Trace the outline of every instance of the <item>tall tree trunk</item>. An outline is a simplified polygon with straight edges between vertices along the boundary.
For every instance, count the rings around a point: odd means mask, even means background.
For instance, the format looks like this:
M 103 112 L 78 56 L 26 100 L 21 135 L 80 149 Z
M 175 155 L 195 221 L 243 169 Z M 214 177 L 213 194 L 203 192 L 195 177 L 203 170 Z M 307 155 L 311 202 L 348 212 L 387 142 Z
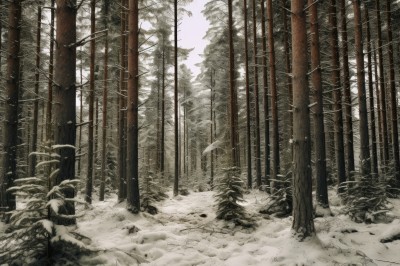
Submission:
M 340 0 L 341 26 L 342 57 L 343 75 L 344 99 L 344 109 L 345 123 L 346 127 L 344 137 L 345 135 L 346 160 L 347 164 L 347 175 L 350 179 L 355 169 L 354 160 L 353 130 L 352 113 L 352 101 L 350 85 L 350 76 L 348 52 L 348 44 L 347 25 L 346 4 L 347 0 Z
M 315 164 L 315 171 L 317 184 L 316 195 L 317 207 L 329 208 L 328 194 L 327 177 L 326 157 L 325 136 L 323 101 L 323 92 L 321 72 L 320 46 L 319 35 L 318 6 L 313 0 L 308 0 L 308 6 L 310 6 L 310 17 L 311 57 L 311 66 L 312 72 L 311 77 L 313 92 L 313 100 L 315 105 L 313 109 L 314 117 L 314 132 Z
M 107 102 L 108 92 L 108 32 L 105 37 L 104 68 L 104 81 L 103 98 L 103 102 L 102 125 L 102 153 L 101 174 L 100 191 L 99 200 L 102 201 L 104 200 L 105 188 L 105 183 L 107 172 L 107 159 L 106 155 L 107 155 L 106 151 L 107 147 L 107 106 L 108 100 Z M 105 26 L 107 27 L 107 23 Z M 105 15 L 108 16 L 108 14 Z
M 269 119 L 269 113 L 268 92 L 268 88 L 267 55 L 267 43 L 266 26 L 266 22 L 265 1 L 261 0 L 261 19 L 262 41 L 262 48 L 263 54 L 262 58 L 263 72 L 263 100 L 264 122 L 264 163 L 265 185 L 267 185 L 269 181 L 270 171 L 270 141 L 269 136 L 270 138 L 269 130 L 270 132 Z
M 372 61 L 371 38 L 370 21 L 368 9 L 364 4 L 365 17 L 367 37 L 367 47 L 368 69 L 368 78 L 369 100 L 370 126 L 371 142 L 372 149 L 371 160 L 372 164 L 371 168 L 372 174 L 376 176 L 378 173 L 378 161 L 376 131 L 375 106 L 374 103 L 374 93 L 372 65 Z
M 65 1 L 61 0 L 57 0 L 57 7 L 56 11 L 57 19 L 57 25 L 56 42 L 57 44 L 55 58 L 56 60 L 54 78 L 55 76 L 54 93 L 54 110 L 54 143 L 57 145 L 69 145 L 69 146 L 63 146 L 58 151 L 60 155 L 59 171 L 55 183 L 60 184 L 63 180 L 74 179 L 75 175 L 75 149 L 70 148 L 75 146 L 76 136 L 76 89 L 75 85 L 76 79 L 76 47 L 74 43 L 76 42 L 76 0 Z M 59 213 L 70 215 L 75 213 L 75 207 L 73 202 L 66 202 L 64 207 L 60 209 Z M 57 219 L 53 218 L 57 224 L 68 225 L 76 223 L 75 219 L 69 219 L 61 218 Z M 66 198 L 73 198 L 75 193 L 74 189 L 70 188 L 63 191 Z
M 40 65 L 41 41 L 41 27 L 42 9 L 39 5 L 38 9 L 37 20 L 36 44 L 36 59 L 35 82 L 35 97 L 33 113 L 32 137 L 31 148 L 31 152 L 35 152 L 37 149 L 38 132 L 39 100 L 39 89 L 40 75 L 39 71 Z M 35 176 L 36 156 L 30 156 L 28 173 L 31 177 Z
M 127 192 L 126 169 L 126 163 L 125 136 L 125 112 L 124 110 L 126 105 L 125 102 L 125 90 L 126 86 L 125 82 L 126 62 L 125 58 L 126 54 L 126 38 L 125 34 L 126 26 L 126 18 L 127 18 L 125 9 L 127 8 L 127 0 L 121 0 L 121 18 L 120 57 L 120 65 L 121 63 L 119 86 L 119 93 L 118 102 L 119 106 L 118 117 L 119 121 L 118 122 L 118 168 L 119 182 L 118 197 L 119 201 L 125 200 Z
M 5 97 L 6 100 L 5 107 L 3 137 L 3 150 L 4 152 L 2 165 L 3 171 L 0 177 L 1 192 L 0 199 L 0 207 L 7 211 L 11 211 L 16 209 L 16 196 L 7 190 L 14 185 L 14 181 L 17 177 L 16 167 L 17 163 L 18 127 L 18 114 L 19 110 L 18 105 L 20 85 L 20 56 L 19 58 L 20 49 L 21 12 L 22 5 L 20 0 L 14 0 L 9 3 L 8 16 L 8 46 L 7 67 Z M 6 222 L 8 222 L 8 217 L 6 217 Z
M 53 78 L 54 74 L 54 48 L 55 16 L 55 0 L 51 0 L 50 19 L 50 30 L 49 57 L 49 61 L 48 78 L 49 76 L 48 85 L 48 96 L 46 112 L 46 141 L 50 146 L 53 140 L 52 123 L 52 117 L 53 95 L 53 88 L 54 82 Z
M 175 143 L 175 164 L 174 187 L 174 191 L 173 189 L 174 196 L 177 196 L 179 192 L 179 141 L 178 120 L 178 38 L 178 1 L 174 0 L 174 121 Z
M 392 0 L 387 0 L 386 3 L 387 28 L 388 44 L 389 70 L 389 76 L 390 78 L 389 83 L 390 87 L 391 115 L 392 142 L 393 152 L 394 165 L 395 177 L 396 179 L 394 184 L 396 188 L 400 188 L 400 156 L 399 151 L 398 128 L 397 101 L 396 82 L 395 77 L 394 54 L 393 38 L 392 27 L 392 17 L 391 4 Z
M 165 49 L 164 36 L 163 38 L 163 42 L 162 61 L 162 89 L 161 116 L 161 137 L 160 158 L 160 170 L 162 178 L 163 181 L 165 177 L 164 173 L 165 169 L 165 77 L 166 66 L 165 57 Z
M 367 109 L 366 91 L 365 84 L 365 74 L 363 47 L 362 28 L 360 2 L 359 0 L 352 0 L 353 4 L 354 13 L 355 31 L 355 43 L 356 53 L 357 75 L 358 98 L 359 104 L 359 115 L 360 119 L 359 123 L 360 133 L 360 160 L 361 172 L 363 176 L 369 176 L 371 172 L 371 162 L 369 146 L 368 122 Z
M 250 101 L 249 78 L 249 66 L 248 43 L 248 18 L 247 14 L 248 10 L 247 5 L 247 0 L 243 0 L 244 16 L 244 34 L 245 48 L 244 46 L 245 52 L 245 75 L 246 97 L 246 123 L 247 153 L 246 157 L 247 161 L 247 184 L 248 190 L 252 188 L 252 172 L 251 143 L 251 122 Z
M 236 141 L 237 139 L 236 118 L 235 120 L 236 112 L 236 104 L 235 72 L 234 54 L 233 35 L 233 15 L 232 0 L 228 0 L 228 17 L 229 53 L 229 78 L 230 100 L 230 105 L 229 109 L 230 113 L 230 138 L 231 160 L 231 165 L 236 168 L 239 164 L 237 160 L 237 145 Z
M 256 10 L 257 6 L 256 4 L 256 0 L 252 0 L 253 6 L 252 12 L 253 24 L 253 52 L 254 74 L 254 90 L 255 112 L 255 140 L 256 145 L 255 150 L 256 159 L 255 157 L 256 167 L 256 177 L 257 187 L 260 188 L 262 184 L 261 178 L 262 174 L 261 169 L 261 152 L 260 129 L 260 125 L 259 102 L 259 98 L 258 75 L 258 61 L 257 56 L 258 58 L 257 39 L 257 23 Z
M 377 57 L 376 46 L 374 42 L 372 47 L 374 59 L 374 77 L 376 82 L 375 83 L 375 88 L 377 97 L 377 101 L 378 121 L 378 137 L 380 145 L 379 146 L 379 151 L 381 164 L 380 165 L 382 170 L 382 165 L 384 165 L 384 158 L 383 137 L 382 132 L 383 134 L 382 124 L 381 99 L 380 101 L 381 94 L 380 96 L 379 84 L 378 79 L 379 81 L 378 68 L 378 62 Z
M 128 86 L 127 90 L 128 92 L 127 115 L 127 209 L 135 214 L 140 211 L 139 179 L 138 150 L 138 108 L 139 80 L 139 30 L 138 26 L 139 18 L 138 0 L 129 0 L 129 22 L 128 27 L 129 31 L 128 40 Z
M 211 69 L 210 74 L 210 122 L 211 120 L 210 127 L 210 143 L 212 144 L 214 141 L 214 127 L 213 129 L 214 123 L 213 111 L 214 107 L 214 82 L 213 77 L 214 71 L 215 70 Z M 210 186 L 212 190 L 214 187 L 214 152 L 215 151 L 211 150 L 210 157 Z M 186 120 L 186 115 L 185 118 Z
M 82 159 L 82 141 L 83 113 L 83 90 L 81 87 L 80 95 L 79 122 L 80 123 L 79 130 L 78 154 L 79 154 L 78 163 L 78 174 L 77 172 L 78 177 L 81 177 Z M 81 46 L 80 53 L 80 83 L 82 86 L 83 82 L 83 49 Z
M 382 38 L 381 21 L 381 17 L 380 0 L 376 0 L 376 11 L 377 21 L 378 53 L 379 65 L 378 63 L 379 71 L 379 79 L 380 101 L 381 107 L 380 111 L 381 115 L 380 114 L 382 126 L 383 153 L 383 163 L 384 167 L 388 167 L 389 153 L 388 130 L 386 109 L 387 111 L 386 100 L 386 93 L 384 73 L 383 58 Z
M 271 100 L 272 122 L 272 171 L 271 180 L 277 180 L 280 172 L 280 166 L 279 143 L 279 131 L 278 108 L 278 99 L 276 81 L 275 55 L 274 41 L 273 34 L 273 17 L 272 0 L 267 0 L 267 15 L 268 21 L 269 51 L 269 58 L 270 80 Z
M 332 51 L 332 71 L 333 97 L 334 105 L 333 103 L 334 119 L 335 142 L 336 160 L 336 164 L 339 187 L 339 191 L 342 192 L 341 184 L 346 181 L 344 148 L 343 133 L 342 101 L 341 99 L 342 97 L 340 79 L 340 73 L 339 52 L 338 45 L 337 14 L 336 4 L 336 0 L 331 0 L 331 4 L 329 10 L 329 22 L 331 30 L 330 35 L 330 43 Z
M 89 121 L 88 144 L 87 175 L 86 182 L 85 201 L 92 204 L 93 177 L 94 169 L 93 161 L 94 153 L 94 108 L 95 86 L 95 48 L 96 43 L 94 38 L 95 28 L 95 8 L 96 2 L 95 0 L 91 0 L 90 4 L 91 16 L 91 32 L 92 38 L 90 42 L 90 69 L 89 92 Z
M 311 161 L 311 144 L 309 106 L 309 90 L 307 78 L 308 63 L 307 56 L 308 52 L 307 50 L 306 5 L 306 0 L 293 0 L 291 8 L 292 16 L 292 46 L 293 96 L 293 160 L 294 164 L 293 171 L 293 220 L 292 227 L 297 238 L 301 240 L 315 234 L 313 219 L 312 194 Z

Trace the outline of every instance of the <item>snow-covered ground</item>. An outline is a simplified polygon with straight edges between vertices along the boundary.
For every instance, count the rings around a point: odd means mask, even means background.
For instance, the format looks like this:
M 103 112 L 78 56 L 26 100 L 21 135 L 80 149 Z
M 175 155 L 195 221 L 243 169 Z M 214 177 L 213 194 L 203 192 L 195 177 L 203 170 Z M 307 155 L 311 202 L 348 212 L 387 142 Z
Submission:
M 235 228 L 232 224 L 216 220 L 213 192 L 192 192 L 187 196 L 170 197 L 158 205 L 159 213 L 153 216 L 145 213 L 133 215 L 126 211 L 123 203 L 117 204 L 116 198 L 110 198 L 103 202 L 96 202 L 93 206 L 78 223 L 78 232 L 91 238 L 90 248 L 104 251 L 95 256 L 82 258 L 82 265 L 182 265 L 227 265 L 231 266 L 264 265 L 400 265 L 400 240 L 383 244 L 380 240 L 400 231 L 400 200 L 393 200 L 394 210 L 392 215 L 399 218 L 388 224 L 358 224 L 351 221 L 347 216 L 341 215 L 314 219 L 318 236 L 300 243 L 291 236 L 291 217 L 283 219 L 264 216 L 258 213 L 266 198 L 262 192 L 252 191 L 246 197 L 246 209 L 257 221 L 258 226 L 255 230 Z M 338 201 L 332 194 L 331 207 L 334 214 L 338 213 Z

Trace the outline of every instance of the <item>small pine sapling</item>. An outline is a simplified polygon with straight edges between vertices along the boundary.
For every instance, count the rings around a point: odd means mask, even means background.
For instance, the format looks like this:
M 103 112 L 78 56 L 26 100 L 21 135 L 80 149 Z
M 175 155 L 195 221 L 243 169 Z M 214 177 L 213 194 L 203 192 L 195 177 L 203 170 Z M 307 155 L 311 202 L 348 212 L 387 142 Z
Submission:
M 57 185 L 53 185 L 53 179 L 57 176 L 58 170 L 56 166 L 59 162 L 60 156 L 52 151 L 55 149 L 50 149 L 50 153 L 32 153 L 31 156 L 40 156 L 43 160 L 36 165 L 36 176 L 32 177 L 22 178 L 15 180 L 15 186 L 8 190 L 13 192 L 21 203 L 16 210 L 7 213 L 10 217 L 10 226 L 5 234 L 0 237 L 0 261 L 12 265 L 45 265 L 54 264 L 57 259 L 58 262 L 60 258 L 55 259 L 56 256 L 60 257 L 60 253 L 66 255 L 71 262 L 75 258 L 65 250 L 64 244 L 73 246 L 84 254 L 87 250 L 85 245 L 70 234 L 66 227 L 57 225 L 53 222 L 55 218 L 72 219 L 76 219 L 79 215 L 65 215 L 58 211 L 63 207 L 66 202 L 77 202 L 84 203 L 75 198 L 65 198 L 62 190 L 73 188 L 78 184 L 79 180 L 66 180 Z M 50 174 L 49 169 L 55 169 Z
M 235 167 L 223 169 L 224 173 L 223 177 L 221 178 L 216 186 L 217 194 L 215 195 L 217 206 L 217 219 L 222 219 L 228 221 L 233 221 L 236 225 L 240 225 L 248 227 L 253 227 L 254 225 L 247 216 L 246 213 L 245 208 L 238 203 L 244 202 L 243 193 L 244 195 L 244 182 L 240 178 L 239 169 Z
M 279 179 L 274 180 L 270 180 L 272 185 L 267 187 L 266 189 L 271 192 L 270 196 L 268 197 L 266 205 L 260 210 L 260 213 L 277 216 L 278 217 L 285 217 L 291 215 L 292 209 L 292 196 L 291 175 L 291 171 L 287 176 L 278 175 Z
M 153 178 L 151 173 L 149 173 L 146 177 L 145 176 L 141 185 L 141 207 L 142 211 L 145 211 L 151 214 L 157 214 L 158 210 L 156 206 L 155 206 L 157 201 L 158 202 L 168 197 L 166 193 L 164 192 L 162 188 Z
M 363 223 L 361 222 L 370 223 L 376 222 L 380 218 L 384 217 L 389 210 L 386 189 L 386 183 L 370 176 L 363 176 L 359 173 L 355 173 L 354 176 L 355 180 L 342 183 L 345 188 L 340 195 L 345 204 L 343 211 L 344 213 L 349 215 L 354 222 Z

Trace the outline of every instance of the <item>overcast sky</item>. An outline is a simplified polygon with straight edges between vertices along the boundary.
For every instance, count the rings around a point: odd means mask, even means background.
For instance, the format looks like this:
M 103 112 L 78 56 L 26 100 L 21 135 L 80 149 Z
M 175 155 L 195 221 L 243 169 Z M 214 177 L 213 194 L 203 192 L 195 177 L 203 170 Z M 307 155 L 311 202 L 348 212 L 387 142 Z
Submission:
M 201 12 L 204 8 L 205 3 L 206 5 L 206 0 L 195 0 L 185 8 L 193 13 L 191 17 L 185 16 L 179 26 L 178 38 L 179 42 L 179 46 L 186 48 L 195 48 L 190 54 L 188 59 L 184 62 L 179 62 L 179 64 L 186 63 L 193 73 L 195 78 L 200 72 L 200 69 L 201 68 L 194 66 L 202 61 L 201 55 L 207 43 L 203 38 L 204 37 L 209 25 L 205 18 Z

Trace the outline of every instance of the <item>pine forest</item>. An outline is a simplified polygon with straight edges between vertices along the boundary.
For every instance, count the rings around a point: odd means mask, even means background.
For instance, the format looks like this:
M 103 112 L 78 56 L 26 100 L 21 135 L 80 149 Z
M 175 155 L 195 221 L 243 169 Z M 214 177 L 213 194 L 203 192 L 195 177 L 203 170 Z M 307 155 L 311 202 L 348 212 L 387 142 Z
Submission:
M 153 265 L 258 266 L 358 265 L 375 266 L 400 265 L 400 152 L 398 115 L 400 92 L 400 0 L 42 0 L 0 0 L 0 265 Z

